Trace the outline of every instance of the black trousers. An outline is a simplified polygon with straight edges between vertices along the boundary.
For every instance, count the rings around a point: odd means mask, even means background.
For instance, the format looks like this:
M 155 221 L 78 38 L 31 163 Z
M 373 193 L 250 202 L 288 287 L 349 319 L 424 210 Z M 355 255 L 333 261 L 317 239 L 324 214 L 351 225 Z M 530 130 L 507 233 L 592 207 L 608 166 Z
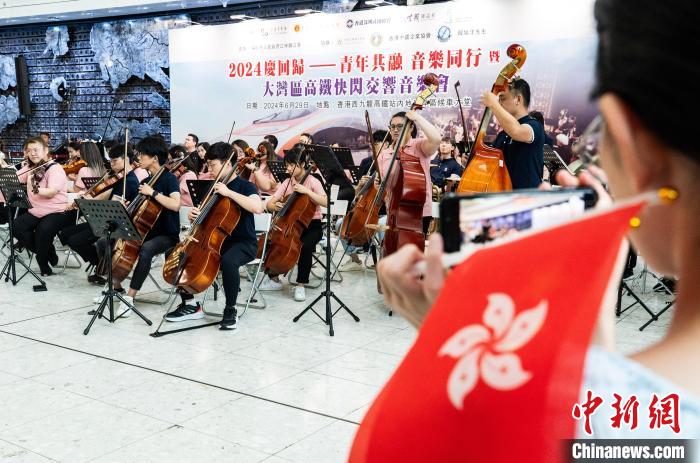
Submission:
M 142 244 L 137 263 L 133 271 L 130 284 L 130 289 L 136 290 L 140 290 L 147 277 L 152 265 L 152 259 L 159 254 L 168 254 L 174 248 L 178 241 L 176 237 L 162 235 L 149 238 Z
M 87 263 L 93 265 L 97 265 L 98 261 L 98 253 L 95 244 L 98 239 L 93 233 L 90 227 L 87 223 L 82 223 L 76 225 L 70 226 L 60 231 L 59 236 L 62 243 L 68 246 L 74 251 Z
M 320 242 L 323 232 L 321 221 L 322 220 L 316 219 L 311 221 L 308 227 L 301 235 L 302 246 L 298 264 L 298 268 L 297 283 L 304 284 L 308 284 L 313 258 L 313 253 L 317 244 Z
M 64 226 L 65 220 L 63 213 L 55 213 L 47 215 L 41 218 L 36 217 L 27 212 L 19 216 L 14 222 L 14 234 L 21 246 L 35 253 L 39 267 L 42 273 L 46 273 L 50 271 L 49 260 L 57 260 L 56 250 L 53 244 L 53 240 Z

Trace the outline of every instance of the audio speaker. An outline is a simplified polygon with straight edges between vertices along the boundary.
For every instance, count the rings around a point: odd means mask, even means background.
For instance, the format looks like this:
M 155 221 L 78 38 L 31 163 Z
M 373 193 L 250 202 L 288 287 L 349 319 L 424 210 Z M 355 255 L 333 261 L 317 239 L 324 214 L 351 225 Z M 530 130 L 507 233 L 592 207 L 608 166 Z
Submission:
M 19 103 L 20 114 L 26 116 L 30 116 L 32 112 L 31 109 L 31 104 L 29 90 L 29 78 L 27 65 L 25 57 L 22 55 L 18 55 L 15 59 L 16 78 Z

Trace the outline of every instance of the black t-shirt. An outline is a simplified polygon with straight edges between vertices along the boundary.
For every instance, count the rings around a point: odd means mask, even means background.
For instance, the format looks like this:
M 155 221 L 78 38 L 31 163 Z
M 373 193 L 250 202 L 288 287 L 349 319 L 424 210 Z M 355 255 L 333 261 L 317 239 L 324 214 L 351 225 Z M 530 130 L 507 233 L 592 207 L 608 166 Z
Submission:
M 370 175 L 373 171 L 374 173 L 375 168 L 372 164 L 373 159 L 371 156 L 363 159 L 360 163 L 359 168 L 359 172 L 361 176 Z M 372 166 L 371 172 L 370 170 L 370 166 Z
M 178 212 L 163 207 L 158 219 L 148 235 L 150 238 L 163 235 L 178 238 L 180 230 L 180 221 Z M 173 193 L 180 193 L 179 183 L 177 177 L 166 170 L 158 179 L 153 187 L 154 190 L 168 197 Z M 142 181 L 143 185 L 151 180 L 151 175 Z
M 117 181 L 112 188 L 110 198 L 111 198 L 115 195 L 121 196 L 124 191 L 126 198 L 125 199 L 130 202 L 134 200 L 138 193 L 139 183 L 138 179 L 134 172 L 130 171 L 126 177 L 126 187 L 125 191 L 123 185 L 124 179 Z
M 464 169 L 453 157 L 444 160 L 438 157 L 431 163 L 430 174 L 432 183 L 439 187 L 443 187 L 447 178 L 454 174 L 461 177 Z
M 256 237 L 254 219 L 253 214 L 240 206 L 241 214 L 238 224 L 232 232 L 230 236 L 226 238 L 225 244 L 229 242 L 251 241 L 256 242 Z M 227 186 L 230 190 L 245 196 L 257 195 L 258 191 L 254 184 L 237 176 L 236 178 L 228 183 Z
M 543 126 L 535 119 L 528 115 L 517 120 L 521 124 L 527 124 L 532 127 L 534 134 L 534 140 L 530 143 L 514 141 L 502 130 L 494 140 L 493 147 L 503 150 L 506 164 L 512 183 L 513 189 L 537 188 L 542 181 L 544 162 L 543 156 L 544 134 Z

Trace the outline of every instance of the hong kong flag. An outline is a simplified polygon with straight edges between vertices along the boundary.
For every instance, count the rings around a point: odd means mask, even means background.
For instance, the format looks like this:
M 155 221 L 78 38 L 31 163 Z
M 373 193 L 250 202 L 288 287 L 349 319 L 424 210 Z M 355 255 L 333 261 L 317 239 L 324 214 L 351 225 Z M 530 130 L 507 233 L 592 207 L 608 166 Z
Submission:
M 350 462 L 509 462 L 564 462 L 562 439 L 575 438 L 575 424 L 570 411 L 578 399 L 586 353 L 601 306 L 613 307 L 622 264 L 626 255 L 625 234 L 629 228 L 629 221 L 641 207 L 642 201 L 608 210 L 592 213 L 574 221 L 479 250 L 449 273 L 442 292 L 426 320 L 413 347 L 368 412 L 357 434 L 350 457 Z

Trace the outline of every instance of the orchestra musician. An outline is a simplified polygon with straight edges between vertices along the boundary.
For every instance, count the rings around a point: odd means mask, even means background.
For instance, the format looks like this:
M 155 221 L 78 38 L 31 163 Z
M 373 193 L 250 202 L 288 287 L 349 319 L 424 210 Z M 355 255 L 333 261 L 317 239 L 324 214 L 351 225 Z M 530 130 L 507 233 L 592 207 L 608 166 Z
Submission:
M 161 167 L 167 163 L 168 157 L 168 148 L 163 138 L 156 136 L 150 136 L 139 141 L 136 148 L 139 153 L 140 166 L 148 171 L 149 176 L 139 187 L 138 192 L 149 200 L 157 202 L 163 207 L 156 222 L 145 238 L 139 252 L 139 256 L 132 275 L 128 292 L 124 297 L 133 306 L 133 300 L 145 281 L 150 271 L 153 258 L 159 254 L 166 253 L 174 247 L 179 240 L 180 224 L 179 218 L 180 198 L 180 188 L 176 176 L 168 171 L 163 172 L 152 187 L 147 184 L 151 177 L 159 171 Z M 101 260 L 106 253 L 104 245 L 98 245 L 98 255 Z M 122 292 L 121 281 L 113 281 L 115 290 Z M 131 309 L 120 301 L 120 311 L 124 312 Z M 92 301 L 98 303 L 103 299 L 101 294 Z
M 219 181 L 214 187 L 214 191 L 220 195 L 233 201 L 240 207 L 241 213 L 238 223 L 231 233 L 224 241 L 221 252 L 221 260 L 220 267 L 225 298 L 225 307 L 221 324 L 221 329 L 231 329 L 235 327 L 237 314 L 236 303 L 240 285 L 239 268 L 255 259 L 257 248 L 257 239 L 255 231 L 253 214 L 259 214 L 263 212 L 263 205 L 257 190 L 252 183 L 235 175 L 225 184 Z M 221 141 L 211 146 L 206 158 L 210 173 L 217 177 L 223 168 L 227 172 L 231 167 L 227 160 L 231 154 L 232 146 Z M 175 322 L 201 318 L 204 316 L 201 306 L 187 304 L 195 297 L 185 292 L 180 292 L 182 302 L 177 308 L 165 317 L 166 321 Z M 200 213 L 200 209 L 195 207 L 189 213 L 188 218 L 193 222 Z
M 458 154 L 455 141 L 447 136 L 441 139 L 436 158 L 431 162 L 431 166 L 430 174 L 432 183 L 438 187 L 444 192 L 446 187 L 447 179 L 454 175 L 461 177 L 464 169 L 455 158 L 455 154 Z
M 193 205 L 192 199 L 187 184 L 188 180 L 198 180 L 196 159 L 194 158 L 198 156 L 193 154 L 188 155 L 185 149 L 180 145 L 175 145 L 169 149 L 169 162 L 181 162 L 176 174 L 179 184 L 180 190 L 181 206 L 192 207 Z
M 83 160 L 87 165 L 79 170 L 75 175 L 74 184 L 68 191 L 74 193 L 84 192 L 87 188 L 83 182 L 82 178 L 102 178 L 106 172 L 105 164 L 99 148 L 95 142 L 87 141 L 79 144 L 79 158 Z
M 376 168 L 373 164 L 373 158 L 371 154 L 361 160 L 359 167 L 359 172 L 360 176 L 367 176 L 373 173 Z M 375 130 L 372 135 L 372 142 L 375 148 L 376 153 L 377 152 L 381 151 L 381 144 L 385 137 L 387 133 L 385 130 Z
M 512 189 L 536 188 L 541 184 L 544 164 L 543 152 L 544 138 L 544 126 L 528 113 L 531 96 L 529 84 L 523 78 L 514 78 L 506 91 L 498 95 L 494 95 L 491 91 L 486 91 L 481 98 L 482 105 L 491 109 L 498 124 L 502 129 L 491 146 L 503 150 L 506 165 L 512 184 Z
M 252 173 L 249 180 L 256 186 L 261 193 L 265 193 L 272 194 L 278 188 L 278 184 L 267 164 L 268 160 L 273 159 L 276 157 L 273 146 L 269 141 L 261 141 L 258 146 L 258 158 L 256 162 L 247 164 L 246 166 Z
M 304 301 L 306 297 L 305 292 L 305 286 L 309 281 L 314 249 L 322 238 L 321 213 L 320 206 L 328 207 L 328 200 L 320 181 L 311 175 L 307 176 L 303 184 L 298 183 L 305 176 L 307 169 L 307 163 L 304 155 L 299 147 L 294 147 L 286 153 L 284 160 L 289 178 L 280 184 L 266 204 L 268 212 L 278 212 L 284 205 L 282 199 L 293 192 L 308 195 L 312 202 L 316 204 L 316 208 L 313 219 L 301 235 L 302 247 L 298 262 L 297 285 L 294 289 L 294 301 Z M 269 275 L 259 286 L 259 290 L 281 290 L 282 286 L 277 275 Z
M 59 234 L 59 238 L 63 244 L 68 246 L 80 256 L 85 262 L 94 267 L 93 273 L 87 277 L 88 282 L 98 284 L 105 284 L 104 275 L 105 270 L 99 265 L 99 257 L 95 243 L 99 240 L 93 233 L 88 223 L 80 223 L 64 228 Z M 122 179 L 116 181 L 111 188 L 92 198 L 97 200 L 114 199 L 123 195 L 127 203 L 133 200 L 138 193 L 139 182 L 130 165 L 135 155 L 130 147 L 126 149 L 127 159 L 124 163 L 124 155 L 125 149 L 124 145 L 114 145 L 109 151 L 111 175 L 116 176 L 122 173 Z M 123 175 L 126 172 L 126 181 Z
M 14 233 L 21 246 L 35 253 L 40 270 L 42 276 L 49 276 L 53 273 L 51 267 L 58 265 L 58 256 L 52 242 L 65 223 L 63 214 L 68 203 L 67 192 L 67 177 L 60 164 L 50 160 L 48 146 L 42 137 L 33 137 L 26 140 L 23 146 L 25 156 L 27 160 L 25 165 L 18 171 L 20 181 L 27 184 L 27 189 L 29 200 L 33 207 L 16 219 L 14 223 Z
M 419 158 L 426 180 L 426 197 L 423 209 L 423 233 L 427 234 L 432 218 L 432 185 L 430 173 L 430 159 L 438 148 L 442 138 L 439 131 L 421 115 L 413 110 L 406 112 L 398 112 L 392 116 L 389 126 L 389 132 L 392 140 L 391 145 L 380 152 L 378 158 L 378 165 L 382 179 L 385 179 L 399 137 L 407 118 L 414 123 L 410 138 L 403 147 L 405 152 Z M 421 129 L 425 137 L 417 138 L 417 129 Z

